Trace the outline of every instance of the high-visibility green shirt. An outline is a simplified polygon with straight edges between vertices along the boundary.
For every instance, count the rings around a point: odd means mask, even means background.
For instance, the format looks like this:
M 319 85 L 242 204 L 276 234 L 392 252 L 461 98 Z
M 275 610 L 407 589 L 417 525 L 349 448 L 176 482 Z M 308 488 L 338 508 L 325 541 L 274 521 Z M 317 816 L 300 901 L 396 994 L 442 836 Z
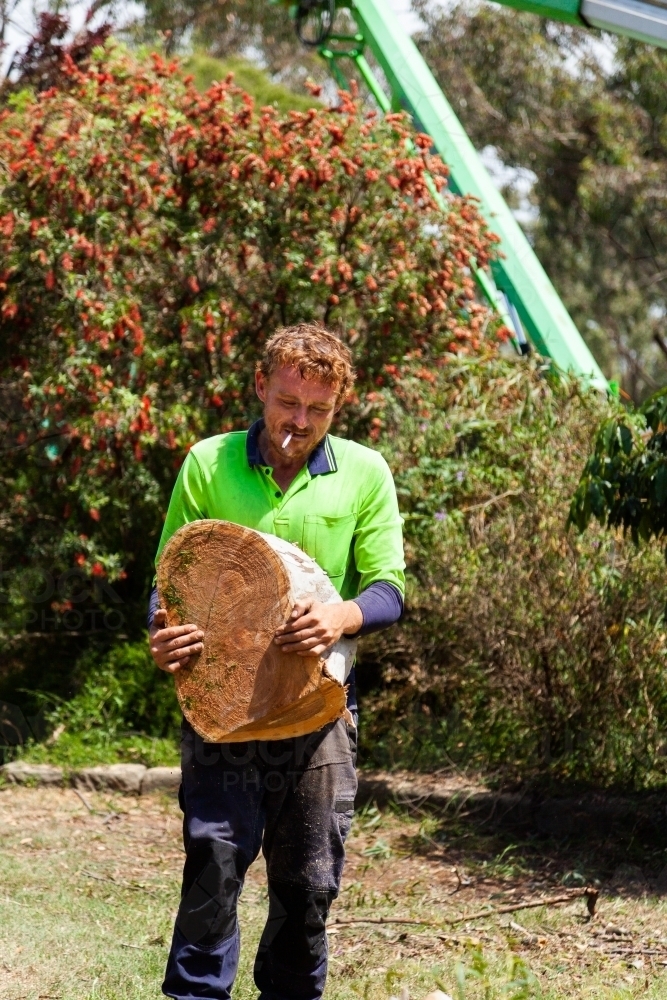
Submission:
M 202 440 L 189 451 L 174 487 L 155 562 L 169 538 L 185 523 L 206 518 L 227 520 L 277 536 L 298 546 L 315 559 L 344 599 L 352 599 L 374 582 L 384 581 L 394 585 L 403 596 L 405 589 L 402 525 L 392 475 L 382 455 L 355 442 L 329 435 L 317 446 L 285 492 L 276 483 L 259 450 L 258 438 L 264 424 L 260 419 L 246 432 L 231 432 Z

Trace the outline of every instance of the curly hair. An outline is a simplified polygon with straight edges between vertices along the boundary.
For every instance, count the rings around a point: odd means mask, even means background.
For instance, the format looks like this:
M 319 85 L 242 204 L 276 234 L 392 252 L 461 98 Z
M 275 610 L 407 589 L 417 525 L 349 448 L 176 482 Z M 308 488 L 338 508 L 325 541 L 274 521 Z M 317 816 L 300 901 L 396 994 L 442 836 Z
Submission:
M 339 401 L 343 400 L 352 387 L 356 377 L 349 348 L 335 335 L 318 324 L 310 323 L 302 323 L 280 329 L 270 337 L 265 346 L 262 358 L 257 362 L 256 369 L 268 377 L 280 367 L 295 367 L 304 379 L 315 379 L 337 388 Z

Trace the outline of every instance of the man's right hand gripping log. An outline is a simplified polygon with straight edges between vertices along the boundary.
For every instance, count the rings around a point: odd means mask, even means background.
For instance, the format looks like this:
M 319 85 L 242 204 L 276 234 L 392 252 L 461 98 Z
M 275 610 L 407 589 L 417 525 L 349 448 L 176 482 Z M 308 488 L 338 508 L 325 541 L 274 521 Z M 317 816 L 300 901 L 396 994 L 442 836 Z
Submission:
M 305 738 L 206 745 L 187 723 L 183 722 L 181 806 L 184 812 L 185 864 L 181 899 L 162 991 L 172 998 L 230 998 L 239 959 L 237 903 L 247 868 L 262 849 L 266 860 L 269 891 L 269 914 L 255 960 L 254 978 L 262 1000 L 319 1000 L 324 990 L 327 967 L 326 917 L 339 889 L 356 788 L 356 727 L 341 719 Z M 337 337 L 318 326 L 305 324 L 278 331 L 268 342 L 255 376 L 264 416 L 247 430 L 207 438 L 190 449 L 174 489 L 156 558 L 172 534 L 185 523 L 204 518 L 225 519 L 296 542 L 321 565 L 344 601 L 330 606 L 311 599 L 299 603 L 273 640 L 284 649 L 304 656 L 321 654 L 344 635 L 362 635 L 394 624 L 403 611 L 404 575 L 401 523 L 393 481 L 386 463 L 376 451 L 327 433 L 354 379 L 350 353 Z M 173 674 L 202 649 L 203 633 L 190 624 L 168 628 L 154 590 L 149 611 L 150 648 L 158 667 Z M 350 674 L 347 706 L 356 723 L 355 670 Z

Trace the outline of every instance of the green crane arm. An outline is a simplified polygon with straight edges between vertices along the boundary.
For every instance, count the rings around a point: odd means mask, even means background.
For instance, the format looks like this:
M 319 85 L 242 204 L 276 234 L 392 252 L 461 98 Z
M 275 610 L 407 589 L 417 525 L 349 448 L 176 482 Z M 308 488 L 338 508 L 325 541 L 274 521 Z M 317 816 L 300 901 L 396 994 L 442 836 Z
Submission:
M 384 0 L 339 0 L 337 5 L 348 9 L 358 28 L 356 35 L 343 36 L 330 33 L 336 4 L 331 0 L 302 0 L 296 14 L 298 27 L 300 10 L 305 17 L 315 13 L 323 30 L 319 49 L 340 85 L 348 86 L 341 63 L 352 58 L 383 111 L 401 108 L 409 111 L 417 126 L 432 137 L 435 147 L 449 167 L 451 188 L 458 193 L 472 195 L 479 199 L 481 212 L 490 228 L 500 237 L 500 250 L 503 256 L 492 265 L 493 276 L 479 269 L 475 275 L 485 295 L 502 316 L 508 327 L 515 330 L 518 347 L 525 345 L 524 329 L 539 352 L 551 358 L 562 370 L 572 372 L 600 389 L 609 389 L 607 381 L 506 203 L 495 186 L 475 149 L 419 51 Z M 391 89 L 391 100 L 384 92 L 364 56 L 366 44 L 382 68 Z M 550 0 L 554 4 L 568 0 Z

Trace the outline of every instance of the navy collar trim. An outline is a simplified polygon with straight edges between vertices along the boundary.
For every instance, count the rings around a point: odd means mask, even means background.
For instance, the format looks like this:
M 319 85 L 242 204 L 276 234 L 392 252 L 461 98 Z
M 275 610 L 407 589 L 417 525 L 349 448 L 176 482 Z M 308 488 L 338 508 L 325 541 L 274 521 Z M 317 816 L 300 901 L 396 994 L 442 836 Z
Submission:
M 311 476 L 322 475 L 337 472 L 338 468 L 329 436 L 327 435 L 315 448 L 309 456 L 307 465 Z M 248 462 L 251 467 L 266 465 L 259 446 L 259 437 L 265 425 L 263 417 L 252 424 L 247 433 L 246 448 Z

